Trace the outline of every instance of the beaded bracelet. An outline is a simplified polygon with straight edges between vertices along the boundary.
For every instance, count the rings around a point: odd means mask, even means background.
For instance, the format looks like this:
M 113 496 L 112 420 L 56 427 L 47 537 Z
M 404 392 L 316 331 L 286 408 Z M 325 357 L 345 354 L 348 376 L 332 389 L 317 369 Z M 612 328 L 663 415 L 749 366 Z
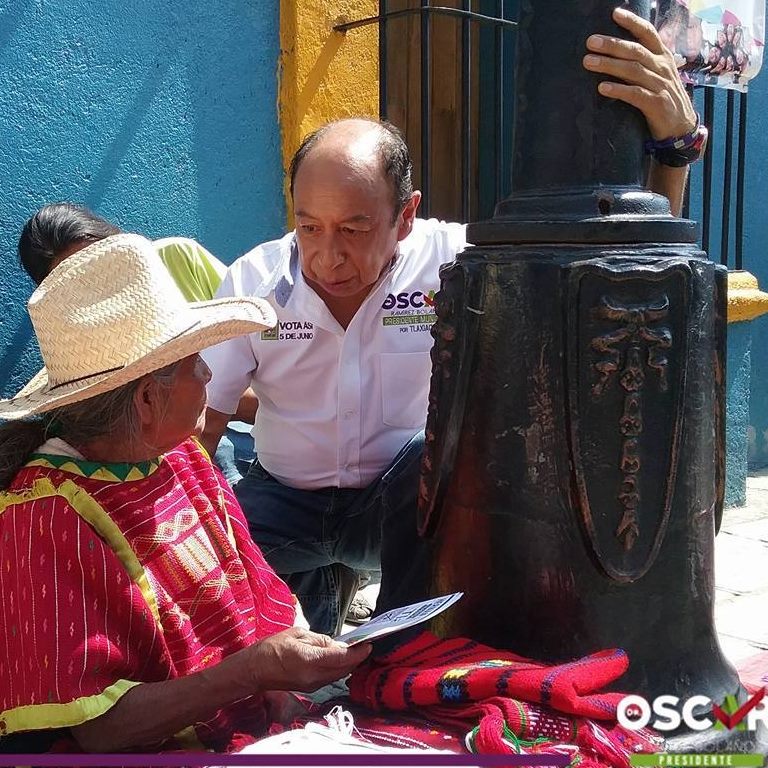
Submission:
M 658 141 L 651 139 L 645 142 L 645 153 L 653 156 L 660 164 L 672 167 L 684 167 L 697 160 L 703 155 L 706 146 L 708 135 L 707 129 L 701 122 L 699 115 L 697 113 L 697 122 L 694 130 L 680 137 L 673 137 Z

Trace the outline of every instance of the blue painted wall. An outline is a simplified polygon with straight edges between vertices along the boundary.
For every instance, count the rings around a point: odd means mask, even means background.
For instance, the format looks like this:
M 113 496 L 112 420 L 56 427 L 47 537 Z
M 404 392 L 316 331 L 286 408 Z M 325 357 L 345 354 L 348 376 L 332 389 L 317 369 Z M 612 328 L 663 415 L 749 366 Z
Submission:
M 127 229 L 155 237 L 177 234 L 194 237 L 227 263 L 261 240 L 278 235 L 284 226 L 280 133 L 277 110 L 277 65 L 279 50 L 279 0 L 187 0 L 182 4 L 161 0 L 124 0 L 118 3 L 83 0 L 0 0 L 0 261 L 3 275 L 0 290 L 0 395 L 15 393 L 39 364 L 24 305 L 33 288 L 18 268 L 15 247 L 20 229 L 29 215 L 46 202 L 69 200 L 85 204 Z
M 748 442 L 751 366 L 751 349 L 753 324 L 749 322 L 730 323 L 728 330 L 728 345 L 726 391 L 726 477 L 725 500 L 726 507 L 746 505 L 746 482 L 748 471 Z
M 749 100 L 747 172 L 744 259 L 744 268 L 756 275 L 762 290 L 768 290 L 768 218 L 766 204 L 768 197 L 768 105 L 768 60 L 763 65 L 763 70 L 750 92 Z M 753 322 L 751 389 L 750 404 L 750 446 L 749 457 L 752 467 L 762 467 L 768 465 L 768 315 L 764 315 Z
M 764 62 L 763 70 L 751 84 L 748 98 L 743 257 L 743 267 L 757 276 L 762 290 L 768 290 L 768 216 L 766 212 L 766 192 L 768 185 L 768 62 Z M 764 316 L 752 322 L 750 409 L 749 416 L 749 460 L 752 467 L 768 466 L 768 316 Z M 719 213 L 722 209 L 723 201 L 725 115 L 727 94 L 718 90 L 715 95 L 716 121 L 719 131 L 715 133 L 709 149 L 714 158 L 713 169 L 712 202 L 714 212 L 710 240 L 709 253 L 711 258 L 720 261 L 722 252 L 722 232 Z M 694 165 L 691 183 L 691 217 L 701 220 L 702 204 L 702 163 Z M 729 267 L 734 269 L 736 201 L 735 194 L 731 198 L 729 235 L 728 239 Z M 703 89 L 697 89 L 695 100 L 699 111 L 703 113 Z M 735 326 L 729 326 L 729 343 L 739 344 Z M 734 129 L 738 129 L 739 122 L 738 95 L 736 101 Z M 729 353 L 729 363 L 736 364 L 736 358 Z M 735 177 L 736 167 L 734 158 L 733 172 Z
M 751 468 L 758 469 L 768 466 L 768 314 L 754 321 L 752 348 L 752 369 L 751 374 L 748 458 Z M 768 273 L 765 250 L 762 253 L 756 252 L 754 262 L 748 262 L 750 270 L 759 275 L 761 290 L 768 288 Z

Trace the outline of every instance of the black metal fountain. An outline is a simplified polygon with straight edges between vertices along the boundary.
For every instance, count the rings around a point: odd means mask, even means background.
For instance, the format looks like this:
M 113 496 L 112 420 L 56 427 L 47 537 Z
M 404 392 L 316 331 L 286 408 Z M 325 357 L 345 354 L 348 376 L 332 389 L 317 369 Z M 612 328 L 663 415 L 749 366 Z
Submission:
M 493 220 L 470 225 L 469 240 L 475 244 L 443 271 L 434 330 L 433 373 L 420 497 L 421 530 L 436 543 L 431 585 L 434 594 L 463 590 L 467 595 L 433 627 L 442 634 L 464 635 L 538 659 L 564 661 L 606 647 L 622 647 L 629 653 L 630 669 L 616 687 L 652 699 L 662 694 L 707 696 L 718 703 L 731 693 L 744 698 L 737 675 L 720 650 L 714 625 L 714 537 L 722 514 L 724 461 L 725 272 L 700 251 L 696 223 L 672 217 L 667 199 L 644 190 L 646 126 L 640 112 L 597 94 L 598 77 L 582 69 L 586 38 L 593 32 L 627 36 L 610 18 L 617 0 L 528 0 L 522 4 L 517 51 L 516 108 L 512 195 L 498 205 Z M 682 751 L 754 751 L 754 734 L 714 731 L 674 734 L 669 748 Z M 649 1 L 634 0 L 625 6 L 648 18 Z

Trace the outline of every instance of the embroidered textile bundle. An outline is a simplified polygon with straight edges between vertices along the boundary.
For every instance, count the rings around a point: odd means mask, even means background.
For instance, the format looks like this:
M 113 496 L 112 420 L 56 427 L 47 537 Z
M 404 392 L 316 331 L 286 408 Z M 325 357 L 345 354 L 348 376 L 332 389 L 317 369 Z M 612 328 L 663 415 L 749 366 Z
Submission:
M 604 686 L 620 677 L 628 667 L 627 655 L 621 650 L 605 650 L 568 663 L 553 666 L 529 660 L 507 651 L 501 651 L 464 638 L 457 638 L 443 641 L 430 633 L 424 632 L 388 655 L 371 661 L 354 672 L 348 683 L 352 699 L 375 710 L 386 709 L 402 710 L 413 707 L 481 701 L 493 696 L 508 696 L 550 706 L 563 713 L 599 719 L 613 719 L 622 693 L 598 693 Z
M 613 724 L 617 705 L 624 694 L 599 692 L 602 688 L 622 675 L 628 666 L 627 656 L 622 650 L 605 650 L 565 664 L 546 665 L 463 638 L 443 641 L 426 631 L 386 656 L 372 660 L 354 672 L 348 683 L 352 700 L 374 711 L 410 711 L 446 726 L 472 728 L 467 737 L 467 748 L 480 753 L 501 753 L 559 751 L 573 755 L 573 764 L 627 767 L 630 753 L 658 750 L 659 745 L 648 732 L 629 732 Z M 601 725 L 586 718 L 608 721 Z

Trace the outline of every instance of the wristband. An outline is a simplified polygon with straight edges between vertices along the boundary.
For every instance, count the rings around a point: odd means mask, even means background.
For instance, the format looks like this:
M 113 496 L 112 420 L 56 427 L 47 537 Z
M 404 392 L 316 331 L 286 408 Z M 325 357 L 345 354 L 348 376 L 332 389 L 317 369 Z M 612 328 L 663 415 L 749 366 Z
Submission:
M 658 141 L 652 139 L 645 142 L 645 153 L 652 155 L 660 164 L 672 167 L 683 167 L 698 160 L 703 154 L 705 150 L 708 136 L 708 132 L 697 114 L 697 124 L 694 130 L 680 137 L 674 137 Z

